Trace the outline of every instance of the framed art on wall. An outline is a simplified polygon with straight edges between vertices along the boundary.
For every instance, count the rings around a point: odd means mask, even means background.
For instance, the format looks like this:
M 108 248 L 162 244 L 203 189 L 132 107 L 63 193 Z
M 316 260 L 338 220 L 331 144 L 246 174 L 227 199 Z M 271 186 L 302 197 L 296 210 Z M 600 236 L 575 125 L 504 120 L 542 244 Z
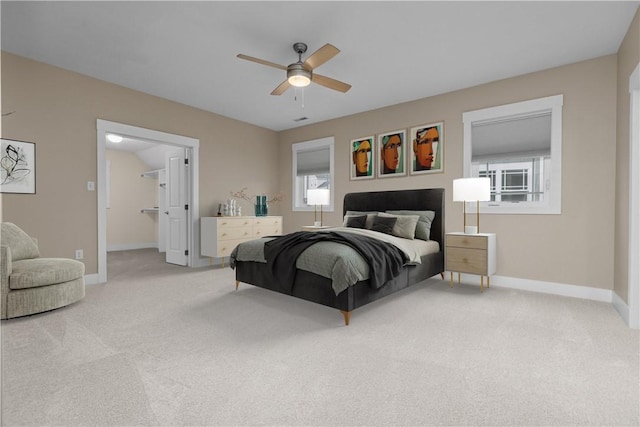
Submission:
M 409 137 L 412 146 L 409 169 L 412 175 L 418 174 L 435 173 L 443 172 L 443 163 L 444 122 L 435 123 L 417 126 L 410 129 Z
M 0 193 L 6 193 L 29 194 L 35 194 L 36 190 L 35 185 L 35 143 L 5 139 L 0 139 Z
M 385 177 L 402 176 L 406 175 L 405 164 L 405 130 L 398 130 L 378 135 L 378 148 L 380 155 L 380 160 L 378 170 L 378 176 L 382 178 Z
M 366 179 L 370 179 L 374 178 L 375 162 L 374 136 L 366 136 L 368 137 L 359 138 L 351 140 L 350 145 L 350 152 L 351 156 L 350 167 L 351 172 L 349 177 L 353 180 Z

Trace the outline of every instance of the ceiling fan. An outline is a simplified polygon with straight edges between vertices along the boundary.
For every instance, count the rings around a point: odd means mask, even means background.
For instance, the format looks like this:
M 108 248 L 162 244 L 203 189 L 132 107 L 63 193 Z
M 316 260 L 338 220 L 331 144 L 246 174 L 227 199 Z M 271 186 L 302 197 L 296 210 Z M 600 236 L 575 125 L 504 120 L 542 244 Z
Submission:
M 306 87 L 312 82 L 316 83 L 327 88 L 342 92 L 347 92 L 352 86 L 348 84 L 328 77 L 313 73 L 314 69 L 328 61 L 341 51 L 331 44 L 326 44 L 311 55 L 303 62 L 300 56 L 307 51 L 307 44 L 298 42 L 293 44 L 293 49 L 298 55 L 298 62 L 285 66 L 268 61 L 241 54 L 236 55 L 239 58 L 287 71 L 287 79 L 284 81 L 271 92 L 271 95 L 280 95 L 286 91 L 290 86 L 299 87 Z

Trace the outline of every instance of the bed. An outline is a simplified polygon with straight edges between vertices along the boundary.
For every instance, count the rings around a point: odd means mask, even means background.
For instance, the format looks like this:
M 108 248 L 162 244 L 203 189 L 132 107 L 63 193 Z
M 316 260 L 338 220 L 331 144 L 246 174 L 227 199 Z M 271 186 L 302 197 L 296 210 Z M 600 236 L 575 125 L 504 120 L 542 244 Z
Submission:
M 430 243 L 434 249 L 425 254 L 420 254 L 418 262 L 404 263 L 398 275 L 380 285 L 372 286 L 375 281 L 370 277 L 355 282 L 337 293 L 334 287 L 334 280 L 326 275 L 320 275 L 298 266 L 290 286 L 283 286 L 282 279 L 263 259 L 245 256 L 247 252 L 265 244 L 270 238 L 257 239 L 256 241 L 242 243 L 235 248 L 230 257 L 231 267 L 235 269 L 236 290 L 241 282 L 282 293 L 337 309 L 343 314 L 345 325 L 349 325 L 352 311 L 358 308 L 439 274 L 443 277 L 444 266 L 444 189 L 416 189 L 412 190 L 383 191 L 351 193 L 345 195 L 343 206 L 343 217 L 348 213 L 358 212 L 350 216 L 357 216 L 363 213 L 395 211 L 403 211 L 408 214 L 414 213 L 409 211 L 434 211 L 434 215 L 428 233 L 428 242 L 415 242 L 419 244 Z M 324 242 L 308 248 L 320 247 Z M 299 232 L 291 234 L 305 234 Z

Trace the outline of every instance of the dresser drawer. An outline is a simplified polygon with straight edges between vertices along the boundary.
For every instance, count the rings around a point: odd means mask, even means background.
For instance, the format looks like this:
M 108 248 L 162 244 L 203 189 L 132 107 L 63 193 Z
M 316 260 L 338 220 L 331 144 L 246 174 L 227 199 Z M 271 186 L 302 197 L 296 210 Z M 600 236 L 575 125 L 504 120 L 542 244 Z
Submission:
M 247 239 L 252 237 L 251 228 L 247 227 L 224 227 L 218 230 L 218 240 L 221 241 L 225 240 L 242 239 Z
M 471 249 L 459 247 L 454 247 L 448 246 L 445 259 L 446 263 L 445 270 L 482 275 L 487 275 L 487 250 Z
M 282 235 L 282 228 L 280 224 L 273 224 L 271 225 L 255 225 L 253 229 L 253 236 L 256 238 L 265 237 L 263 236 Z
M 257 217 L 253 220 L 254 228 L 261 228 L 267 226 L 273 227 L 276 226 L 280 227 L 282 223 L 281 217 Z
M 225 241 L 219 240 L 216 253 L 215 257 L 225 257 L 229 256 L 235 247 L 239 244 L 248 240 L 249 239 L 245 239 L 223 240 Z
M 476 236 L 454 235 L 446 235 L 446 240 L 445 245 L 448 247 L 469 248 L 474 249 L 479 249 L 486 250 L 488 246 L 488 239 L 483 236 Z
M 252 218 L 235 218 L 231 217 L 227 218 L 221 219 L 217 221 L 217 229 L 219 234 L 223 230 L 231 228 L 240 228 L 238 227 L 250 228 L 252 223 Z

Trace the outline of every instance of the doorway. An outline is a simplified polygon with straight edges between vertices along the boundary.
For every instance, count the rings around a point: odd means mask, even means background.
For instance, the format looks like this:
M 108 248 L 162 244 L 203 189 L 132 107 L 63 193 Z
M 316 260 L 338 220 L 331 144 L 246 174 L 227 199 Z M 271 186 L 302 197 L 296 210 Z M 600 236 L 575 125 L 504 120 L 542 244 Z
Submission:
M 640 63 L 630 77 L 629 83 L 630 103 L 630 119 L 629 152 L 630 156 L 629 181 L 629 245 L 628 268 L 628 302 L 629 316 L 628 321 L 629 327 L 636 329 L 640 328 L 640 266 L 637 261 L 640 257 Z
M 106 135 L 110 133 L 162 144 L 185 148 L 190 155 L 186 172 L 186 178 L 189 183 L 185 198 L 187 227 L 186 236 L 187 241 L 186 264 L 190 267 L 195 266 L 199 245 L 199 224 L 198 220 L 199 202 L 198 166 L 199 162 L 199 140 L 191 138 L 104 120 L 97 119 L 97 169 L 98 207 L 97 211 L 98 229 L 98 283 L 103 283 L 107 281 L 107 231 L 106 210 L 107 206 L 106 169 Z

